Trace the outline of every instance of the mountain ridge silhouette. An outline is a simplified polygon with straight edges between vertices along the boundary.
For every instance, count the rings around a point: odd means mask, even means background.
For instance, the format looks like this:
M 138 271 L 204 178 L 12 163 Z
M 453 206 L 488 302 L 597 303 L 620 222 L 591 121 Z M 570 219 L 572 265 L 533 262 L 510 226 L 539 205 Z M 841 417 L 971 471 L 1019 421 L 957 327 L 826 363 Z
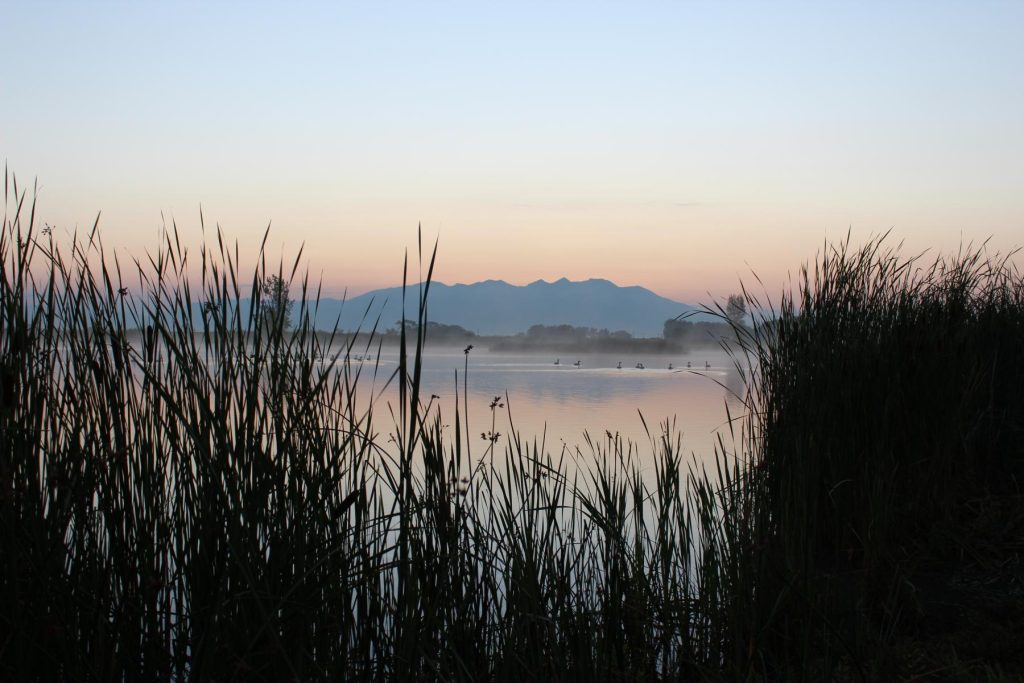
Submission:
M 502 280 L 490 279 L 468 284 L 458 283 L 450 285 L 437 281 L 429 283 L 427 309 L 428 321 L 463 327 L 482 335 L 513 335 L 525 331 L 532 325 L 568 325 L 615 331 L 624 330 L 637 337 L 661 337 L 665 320 L 697 311 L 697 307 L 661 296 L 641 286 L 621 286 L 602 278 L 572 281 L 564 277 L 554 281 L 537 280 L 525 285 L 514 285 Z M 321 298 L 315 320 L 316 328 L 329 330 L 340 316 L 340 327 L 347 331 L 357 329 L 370 330 L 379 319 L 378 329 L 383 330 L 394 326 L 402 317 L 402 286 L 374 290 L 349 299 Z M 415 320 L 421 286 L 419 282 L 407 286 L 405 293 L 406 318 Z M 692 320 L 712 319 L 705 314 L 697 313 Z

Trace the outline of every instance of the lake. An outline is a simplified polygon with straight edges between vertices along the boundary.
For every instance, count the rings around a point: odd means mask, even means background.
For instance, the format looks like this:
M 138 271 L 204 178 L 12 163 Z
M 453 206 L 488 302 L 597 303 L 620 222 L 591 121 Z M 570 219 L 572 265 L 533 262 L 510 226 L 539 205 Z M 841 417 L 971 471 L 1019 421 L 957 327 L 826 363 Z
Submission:
M 476 347 L 468 355 L 468 400 L 469 428 L 474 450 L 482 450 L 481 433 L 492 430 L 492 403 L 497 396 L 506 407 L 494 410 L 494 430 L 502 434 L 501 443 L 513 429 L 529 442 L 546 434 L 546 451 L 556 456 L 564 446 L 589 453 L 583 433 L 605 440 L 607 431 L 639 444 L 641 456 L 650 451 L 643 421 L 656 438 L 666 420 L 675 420 L 675 428 L 682 433 L 684 453 L 695 453 L 705 460 L 712 456 L 719 429 L 729 444 L 726 405 L 734 418 L 742 413 L 742 381 L 733 360 L 721 349 L 701 349 L 686 353 L 635 358 L 598 354 L 556 359 L 552 354 L 499 353 Z M 466 356 L 461 349 L 428 350 L 424 358 L 422 395 L 425 401 L 435 394 L 448 430 L 453 429 L 456 372 L 461 409 Z M 379 396 L 375 424 L 382 432 L 389 418 L 380 408 L 389 401 L 397 409 L 397 392 L 393 386 L 380 391 L 398 363 L 397 351 L 384 348 L 378 357 L 371 351 L 372 361 L 362 360 L 360 390 L 372 385 Z M 360 362 L 353 360 L 351 365 L 354 370 Z

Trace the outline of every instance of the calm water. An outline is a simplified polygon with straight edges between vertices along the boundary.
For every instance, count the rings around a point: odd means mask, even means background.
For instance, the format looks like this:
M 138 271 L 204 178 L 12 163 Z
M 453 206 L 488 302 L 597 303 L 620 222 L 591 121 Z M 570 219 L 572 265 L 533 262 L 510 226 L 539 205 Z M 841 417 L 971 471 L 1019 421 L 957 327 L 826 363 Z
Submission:
M 497 395 L 506 406 L 495 411 L 495 430 L 502 434 L 502 443 L 513 427 L 523 437 L 532 440 L 546 434 L 546 451 L 556 455 L 564 445 L 588 453 L 583 432 L 603 439 L 608 431 L 641 444 L 640 453 L 650 451 L 641 413 L 653 436 L 659 435 L 663 421 L 675 419 L 675 428 L 683 433 L 683 451 L 704 457 L 712 455 L 717 429 L 727 430 L 727 402 L 734 417 L 742 413 L 742 405 L 733 393 L 742 393 L 742 383 L 732 360 L 721 350 L 711 349 L 676 355 L 637 357 L 590 354 L 571 358 L 562 357 L 556 367 L 554 355 L 494 353 L 475 348 L 469 354 L 468 381 L 468 407 L 471 437 L 479 442 L 481 433 L 491 430 L 492 411 L 489 406 Z M 424 361 L 423 396 L 438 395 L 444 423 L 453 424 L 456 371 L 461 409 L 465 356 L 460 349 L 429 351 Z M 397 353 L 384 349 L 380 358 L 364 364 L 360 385 L 374 384 L 378 392 L 397 365 Z M 388 420 L 379 408 L 388 401 L 396 406 L 397 392 L 389 388 L 382 393 L 376 412 L 378 419 Z M 379 363 L 376 379 L 372 376 L 373 366 Z M 644 369 L 635 368 L 638 361 L 645 365 Z M 378 429 L 385 429 L 384 423 L 377 422 Z

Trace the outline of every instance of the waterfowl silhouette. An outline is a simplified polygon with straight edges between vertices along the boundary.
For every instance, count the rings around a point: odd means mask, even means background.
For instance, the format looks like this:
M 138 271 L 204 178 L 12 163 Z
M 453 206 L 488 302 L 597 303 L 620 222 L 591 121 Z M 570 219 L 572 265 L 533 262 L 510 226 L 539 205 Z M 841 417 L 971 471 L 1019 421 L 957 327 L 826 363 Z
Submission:
M 580 368 L 582 365 L 581 361 L 579 360 L 577 360 L 574 364 L 575 367 Z

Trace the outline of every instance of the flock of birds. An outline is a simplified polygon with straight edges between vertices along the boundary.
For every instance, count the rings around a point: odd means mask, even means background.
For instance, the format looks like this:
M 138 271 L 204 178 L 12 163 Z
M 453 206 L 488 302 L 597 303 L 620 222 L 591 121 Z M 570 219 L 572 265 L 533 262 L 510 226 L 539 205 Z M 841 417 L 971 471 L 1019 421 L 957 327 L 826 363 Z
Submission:
M 578 360 L 571 365 L 577 368 L 582 368 L 582 360 Z M 645 369 L 646 367 L 643 362 L 638 362 L 635 366 L 636 369 Z M 560 358 L 556 358 L 553 365 L 557 366 L 561 365 Z M 674 365 L 670 362 L 667 369 L 671 371 L 675 369 Z M 704 369 L 710 369 L 710 362 L 705 361 Z M 622 363 L 620 360 L 615 368 L 622 369 Z M 691 362 L 687 361 L 686 367 L 691 368 L 693 367 Z
M 347 353 L 342 360 L 346 363 L 373 361 L 373 356 L 368 354 L 351 356 Z M 637 362 L 634 367 L 637 369 L 646 369 L 645 363 Z M 338 360 L 341 355 L 336 353 L 329 356 L 329 360 Z M 582 368 L 582 360 L 577 360 L 572 365 L 577 368 Z M 668 371 L 675 369 L 674 364 L 670 362 L 667 367 Z M 553 365 L 557 366 L 561 365 L 560 358 L 556 358 Z M 704 369 L 710 369 L 710 363 L 705 361 Z M 689 360 L 686 364 L 686 368 L 693 368 L 692 364 Z M 622 369 L 622 362 L 620 360 L 615 368 Z M 321 360 L 325 358 L 325 355 L 320 355 Z
M 373 361 L 373 356 L 368 354 L 351 356 L 346 354 L 343 359 L 344 363 Z M 636 362 L 635 369 L 646 369 L 644 362 Z M 578 369 L 582 367 L 582 360 L 577 360 L 572 365 Z M 338 360 L 341 355 L 336 353 L 329 356 L 330 360 Z M 560 358 L 556 358 L 553 365 L 560 366 L 561 364 Z M 670 362 L 667 367 L 668 370 L 675 370 L 674 364 Z M 705 360 L 704 369 L 710 369 L 710 363 Z M 622 362 L 620 361 L 616 364 L 616 369 L 622 369 Z M 691 362 L 687 360 L 686 367 L 689 369 L 693 367 Z M 319 358 L 324 359 L 323 354 Z
M 342 357 L 341 353 L 336 353 L 328 355 L 319 352 L 316 356 L 316 358 L 321 361 L 329 360 L 332 361 L 340 360 L 347 364 L 354 362 L 366 362 L 373 361 L 373 356 L 370 354 L 363 355 L 359 354 L 354 355 L 346 354 Z

